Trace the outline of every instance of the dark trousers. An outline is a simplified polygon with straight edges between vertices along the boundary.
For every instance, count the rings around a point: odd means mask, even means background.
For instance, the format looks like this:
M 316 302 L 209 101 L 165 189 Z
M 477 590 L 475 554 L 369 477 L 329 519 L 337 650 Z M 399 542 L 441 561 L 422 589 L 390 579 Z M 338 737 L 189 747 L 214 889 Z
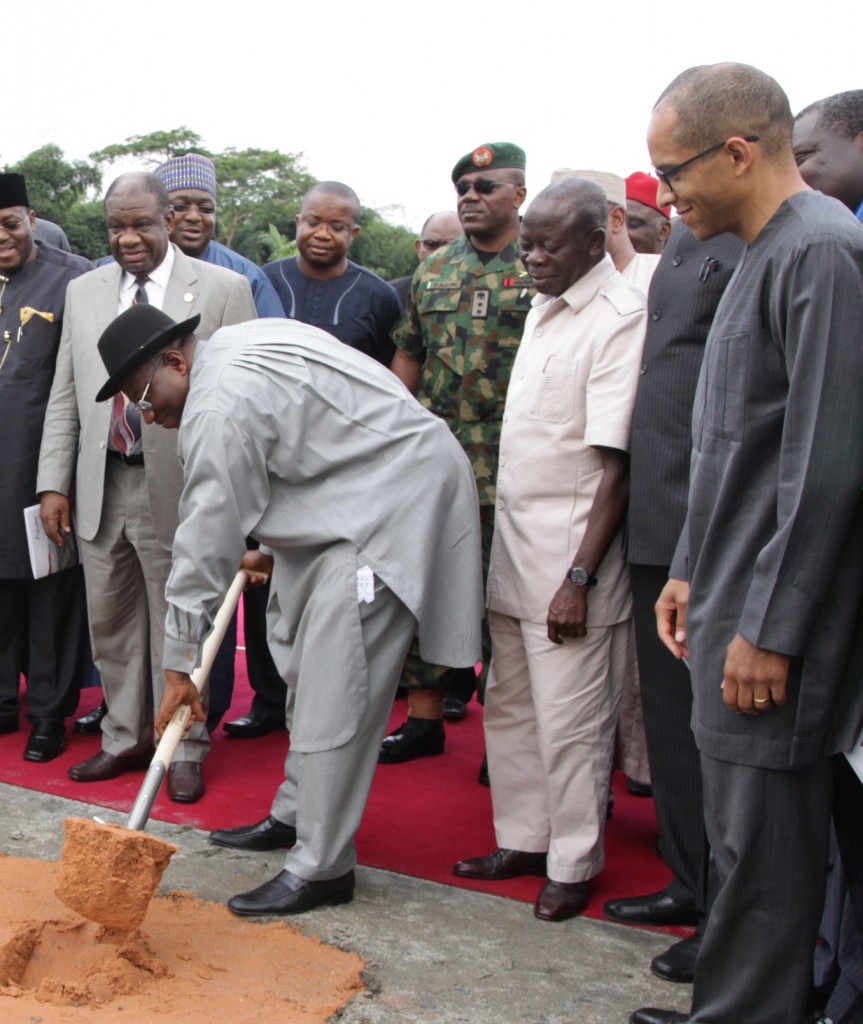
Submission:
M 266 610 L 269 596 L 269 582 L 264 585 L 251 587 L 243 593 L 244 611 L 244 628 L 247 668 L 250 685 L 253 691 L 252 710 L 276 718 L 284 717 L 287 694 L 287 687 L 277 670 L 270 654 L 267 639 Z M 237 619 L 235 615 L 215 660 L 210 677 L 207 729 L 211 732 L 216 728 L 231 704 L 233 693 L 237 635 Z M 260 544 L 250 536 L 246 541 L 248 550 L 257 550 Z
M 808 768 L 795 771 L 759 768 L 725 762 L 702 754 L 702 774 L 708 839 L 715 868 L 716 886 L 696 966 L 691 1015 L 692 1024 L 802 1024 L 811 1019 L 807 1009 L 811 989 L 813 955 L 825 896 L 834 758 L 823 758 Z
M 491 640 L 487 618 L 484 614 L 481 625 L 482 658 L 483 668 L 478 680 L 473 668 L 448 668 L 423 661 L 420 657 L 418 639 L 413 640 L 403 668 L 400 686 L 411 688 L 441 688 L 467 703 L 478 688 L 480 704 L 484 701 L 485 682 L 491 658 Z M 494 505 L 482 505 L 480 510 L 483 580 L 487 579 L 494 526 Z
M 82 568 L 78 566 L 38 580 L 0 580 L 0 715 L 14 715 L 20 710 L 19 693 L 20 674 L 27 676 L 28 716 L 29 720 L 62 719 L 73 714 L 77 707 L 81 685 L 92 668 Z
M 705 900 L 707 848 L 704 824 L 700 758 L 691 728 L 692 690 L 689 671 L 683 663 L 674 658 L 658 638 L 654 605 L 668 578 L 668 567 L 630 565 L 637 653 L 643 711 L 661 854 L 676 878 L 667 887 L 668 894 L 680 899 L 694 897 L 699 910 L 704 911 Z
M 835 829 L 831 846 L 832 864 L 820 933 L 823 941 L 815 951 L 816 983 L 822 991 L 830 991 L 824 1013 L 836 1024 L 859 1024 L 863 1019 L 863 783 L 842 755 L 836 758 L 833 813 Z

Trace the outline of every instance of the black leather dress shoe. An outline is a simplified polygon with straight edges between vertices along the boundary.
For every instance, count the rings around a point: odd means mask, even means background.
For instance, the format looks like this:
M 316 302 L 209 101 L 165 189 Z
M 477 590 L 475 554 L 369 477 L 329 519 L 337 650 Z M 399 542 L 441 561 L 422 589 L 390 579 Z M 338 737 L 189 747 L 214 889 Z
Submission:
M 205 786 L 201 764 L 196 762 L 179 761 L 171 764 L 168 769 L 167 792 L 169 799 L 174 802 L 187 803 L 197 802 L 205 794 Z
M 535 901 L 534 916 L 541 920 L 556 922 L 566 920 L 581 914 L 588 904 L 591 888 L 589 881 L 573 883 L 562 883 L 548 880 Z
M 262 821 L 251 825 L 228 829 L 217 830 L 211 833 L 209 838 L 212 843 L 228 848 L 253 851 L 265 851 L 292 847 L 296 842 L 296 830 L 294 826 L 284 824 L 273 817 L 269 816 Z
M 77 719 L 73 726 L 73 731 L 79 734 L 92 735 L 101 733 L 101 723 L 107 712 L 107 705 L 105 700 L 103 699 L 98 706 L 85 715 Z
M 50 761 L 60 755 L 65 750 L 65 740 L 64 721 L 60 719 L 46 719 L 34 721 L 23 755 L 24 759 L 33 762 L 42 763 Z
M 19 715 L 17 714 L 5 714 L 0 717 L 0 735 L 13 733 L 18 731 L 19 727 Z
M 442 720 L 422 719 L 409 716 L 403 724 L 383 739 L 378 759 L 378 763 L 385 764 L 402 763 L 420 757 L 444 754 L 445 742 L 445 733 Z
M 226 905 L 234 913 L 241 916 L 297 914 L 324 905 L 343 904 L 352 901 L 355 882 L 353 871 L 334 879 L 315 881 L 303 879 L 287 870 L 282 870 L 277 876 L 254 890 L 232 897 Z
M 680 1012 L 647 1007 L 635 1011 L 630 1017 L 630 1024 L 688 1024 L 690 1018 L 688 1014 Z
M 664 891 L 636 897 L 624 898 L 607 901 L 603 907 L 604 914 L 610 919 L 627 924 L 678 925 L 693 925 L 697 923 L 694 900 L 676 900 Z
M 468 712 L 466 702 L 460 698 L 452 695 L 448 695 L 444 697 L 443 710 L 443 716 L 445 720 L 456 722 L 464 720 Z
M 694 978 L 695 964 L 701 945 L 702 936 L 699 932 L 675 943 L 663 953 L 653 958 L 651 965 L 652 972 L 664 980 L 679 983 L 692 983 Z
M 286 730 L 286 724 L 284 718 L 276 718 L 266 713 L 252 710 L 244 716 L 234 721 L 225 723 L 223 727 L 225 732 L 229 735 L 236 738 L 257 738 L 278 730 Z
M 75 781 L 86 782 L 95 782 L 108 780 L 130 771 L 144 771 L 148 769 L 154 753 L 152 748 L 141 753 L 124 756 L 115 756 L 103 751 L 78 764 L 71 766 L 68 770 L 68 776 Z
M 503 880 L 527 875 L 546 876 L 547 854 L 506 849 L 499 849 L 487 856 L 462 860 L 456 863 L 453 868 L 453 873 L 459 876 L 489 881 Z
M 652 797 L 653 793 L 651 784 L 642 782 L 632 778 L 628 778 L 627 783 L 627 792 L 632 795 L 639 797 L 646 798 Z

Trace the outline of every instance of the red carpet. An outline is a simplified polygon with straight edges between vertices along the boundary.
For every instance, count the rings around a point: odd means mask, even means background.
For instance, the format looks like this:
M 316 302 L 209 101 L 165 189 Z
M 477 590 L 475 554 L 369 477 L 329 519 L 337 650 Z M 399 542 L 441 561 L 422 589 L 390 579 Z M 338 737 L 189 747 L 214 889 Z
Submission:
M 357 844 L 361 863 L 435 881 L 533 902 L 542 880 L 531 877 L 486 884 L 457 878 L 450 869 L 458 859 L 490 853 L 496 846 L 492 823 L 490 791 L 476 782 L 483 751 L 481 708 L 473 702 L 465 722 L 447 726 L 446 754 L 401 765 L 379 765 Z M 276 733 L 254 740 L 230 739 L 219 727 L 206 766 L 207 795 L 195 805 L 174 804 L 161 792 L 151 815 L 157 819 L 208 830 L 251 823 L 268 815 L 273 794 L 282 777 L 288 734 Z M 624 777 L 618 772 L 615 781 L 615 810 L 606 832 L 606 868 L 595 881 L 588 916 L 600 917 L 603 900 L 661 890 L 671 875 L 654 851 L 656 834 L 653 801 L 627 794 Z M 67 779 L 67 767 L 99 751 L 100 737 L 74 735 L 68 722 L 67 752 L 47 765 L 33 764 L 21 759 L 29 727 L 22 715 L 21 732 L 0 737 L 0 782 L 46 792 L 127 812 L 143 781 L 143 773 L 131 773 L 101 784 L 80 784 Z M 239 656 L 234 703 L 225 721 L 246 713 L 251 701 L 243 656 Z M 79 715 L 91 709 L 102 696 L 99 689 L 84 690 Z M 395 703 L 390 729 L 405 719 L 406 700 Z M 122 814 L 110 819 L 123 822 Z

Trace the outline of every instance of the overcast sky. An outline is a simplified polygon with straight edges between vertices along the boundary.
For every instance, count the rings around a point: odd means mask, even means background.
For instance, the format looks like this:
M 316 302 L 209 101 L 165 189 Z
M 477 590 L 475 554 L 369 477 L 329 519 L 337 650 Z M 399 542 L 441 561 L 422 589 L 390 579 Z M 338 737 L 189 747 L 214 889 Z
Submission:
M 131 4 L 97 0 L 30 0 L 20 11 L 19 31 L 7 31 L 4 52 L 7 87 L 0 144 L 0 163 L 6 164 L 51 141 L 71 159 L 132 136 L 186 125 L 200 134 L 210 149 L 258 147 L 303 154 L 303 164 L 315 177 L 340 179 L 354 187 L 365 205 L 387 209 L 388 220 L 419 230 L 426 213 L 455 206 L 449 171 L 459 157 L 484 142 L 515 141 L 526 150 L 529 197 L 541 189 L 557 166 L 609 170 L 623 175 L 650 167 L 643 136 L 654 100 L 671 78 L 689 65 L 729 60 L 752 63 L 775 77 L 786 89 L 795 112 L 817 98 L 862 86 L 859 33 L 846 2 L 760 4 L 751 0 L 667 0 L 656 5 L 629 2 L 590 5 L 542 0 L 473 0 L 266 2 L 196 5 L 160 0 Z

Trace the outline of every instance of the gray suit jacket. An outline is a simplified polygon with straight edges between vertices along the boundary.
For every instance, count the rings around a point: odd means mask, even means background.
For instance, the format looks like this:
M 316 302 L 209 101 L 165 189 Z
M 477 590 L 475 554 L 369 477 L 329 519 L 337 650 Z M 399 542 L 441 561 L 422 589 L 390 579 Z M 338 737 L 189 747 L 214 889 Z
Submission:
M 70 496 L 74 489 L 78 533 L 86 540 L 94 539 L 101 522 L 107 447 L 112 415 L 112 399 L 97 404 L 94 397 L 108 376 L 96 346 L 105 327 L 116 318 L 122 270 L 117 263 L 101 266 L 72 282 L 67 291 L 64 321 L 54 380 L 48 404 L 40 453 L 37 492 L 54 491 Z M 220 327 L 256 318 L 256 311 L 248 281 L 240 274 L 187 257 L 175 247 L 175 261 L 162 309 L 178 322 L 201 313 L 197 336 L 207 338 Z M 142 436 L 151 512 L 158 540 L 169 550 L 178 521 L 178 505 L 183 476 L 177 457 L 177 433 L 152 425 L 142 424 Z

